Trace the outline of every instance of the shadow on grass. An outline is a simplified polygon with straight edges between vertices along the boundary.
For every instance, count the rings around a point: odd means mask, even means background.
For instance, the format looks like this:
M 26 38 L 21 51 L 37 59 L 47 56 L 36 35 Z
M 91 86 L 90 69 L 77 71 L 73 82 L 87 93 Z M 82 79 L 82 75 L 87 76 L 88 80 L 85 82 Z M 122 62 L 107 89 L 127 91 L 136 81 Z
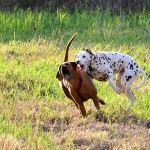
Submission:
M 116 123 L 125 125 L 129 124 L 133 124 L 137 125 L 142 126 L 149 129 L 150 127 L 150 120 L 148 120 L 144 118 L 139 117 L 138 115 L 133 113 L 131 110 L 125 111 L 121 108 L 123 110 L 117 111 L 115 111 L 108 114 L 102 110 L 99 111 L 94 114 L 94 116 L 96 120 L 96 121 L 106 123 L 112 123 L 110 124 Z

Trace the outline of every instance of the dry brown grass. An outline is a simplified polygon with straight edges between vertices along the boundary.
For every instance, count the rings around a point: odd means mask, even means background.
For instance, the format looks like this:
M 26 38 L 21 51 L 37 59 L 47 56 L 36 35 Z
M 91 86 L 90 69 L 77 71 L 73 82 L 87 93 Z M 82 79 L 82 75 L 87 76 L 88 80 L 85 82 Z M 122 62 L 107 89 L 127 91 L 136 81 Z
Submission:
M 30 148 L 30 146 L 26 144 L 22 141 L 20 141 L 15 138 L 11 135 L 6 136 L 2 135 L 1 134 L 0 141 L 0 150 L 22 150 L 20 149 L 25 150 L 29 150 Z

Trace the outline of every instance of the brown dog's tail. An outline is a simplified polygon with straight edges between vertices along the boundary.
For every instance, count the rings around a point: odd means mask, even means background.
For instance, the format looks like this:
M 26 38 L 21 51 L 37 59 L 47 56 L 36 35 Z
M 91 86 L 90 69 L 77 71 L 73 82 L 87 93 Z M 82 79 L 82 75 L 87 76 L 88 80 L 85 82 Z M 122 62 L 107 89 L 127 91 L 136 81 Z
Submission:
M 66 52 L 64 60 L 64 62 L 68 61 L 68 56 L 69 48 L 76 35 L 76 32 L 69 41 L 66 47 Z

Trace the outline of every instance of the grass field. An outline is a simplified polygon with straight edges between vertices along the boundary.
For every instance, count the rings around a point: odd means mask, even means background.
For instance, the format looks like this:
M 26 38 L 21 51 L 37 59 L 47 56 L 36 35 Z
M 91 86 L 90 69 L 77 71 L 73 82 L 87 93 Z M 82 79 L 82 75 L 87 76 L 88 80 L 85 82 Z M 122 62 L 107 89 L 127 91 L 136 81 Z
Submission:
M 12 150 L 16 149 L 23 150 L 56 150 L 61 149 L 65 150 L 82 149 L 99 150 L 110 149 L 119 150 L 146 150 L 150 149 L 150 70 L 150 12 L 144 10 L 139 13 L 130 13 L 127 15 L 111 16 L 108 10 L 104 15 L 99 10 L 92 12 L 88 12 L 84 11 L 80 13 L 76 10 L 74 14 L 58 10 L 55 15 L 45 11 L 15 10 L 11 12 L 0 12 L 0 49 L 1 53 L 0 58 L 0 150 Z M 146 84 L 141 88 L 134 91 L 136 98 L 135 103 L 131 110 L 126 112 L 125 109 L 129 102 L 126 96 L 122 95 L 117 95 L 107 83 L 94 81 L 98 91 L 98 95 L 105 100 L 106 106 L 101 107 L 101 111 L 97 112 L 93 105 L 91 99 L 85 103 L 86 111 L 90 110 L 91 114 L 86 118 L 82 118 L 79 112 L 71 101 L 65 97 L 59 86 L 57 79 L 55 77 L 58 66 L 63 62 L 65 46 L 67 42 L 74 33 L 78 34 L 70 49 L 69 61 L 75 60 L 75 55 L 82 50 L 83 46 L 96 51 L 115 51 L 125 53 L 131 55 L 146 72 L 148 80 Z M 141 77 L 134 86 L 141 82 Z

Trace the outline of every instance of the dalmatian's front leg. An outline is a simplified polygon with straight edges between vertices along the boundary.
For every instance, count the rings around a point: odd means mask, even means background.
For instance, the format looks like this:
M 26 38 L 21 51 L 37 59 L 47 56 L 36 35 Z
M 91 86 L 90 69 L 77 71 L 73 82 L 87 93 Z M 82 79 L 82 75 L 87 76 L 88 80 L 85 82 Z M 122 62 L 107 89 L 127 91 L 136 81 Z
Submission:
M 115 84 L 113 78 L 113 70 L 111 69 L 106 70 L 108 71 L 109 80 L 109 84 L 114 90 L 117 94 L 120 94 L 121 93 L 121 89 L 118 88 Z

